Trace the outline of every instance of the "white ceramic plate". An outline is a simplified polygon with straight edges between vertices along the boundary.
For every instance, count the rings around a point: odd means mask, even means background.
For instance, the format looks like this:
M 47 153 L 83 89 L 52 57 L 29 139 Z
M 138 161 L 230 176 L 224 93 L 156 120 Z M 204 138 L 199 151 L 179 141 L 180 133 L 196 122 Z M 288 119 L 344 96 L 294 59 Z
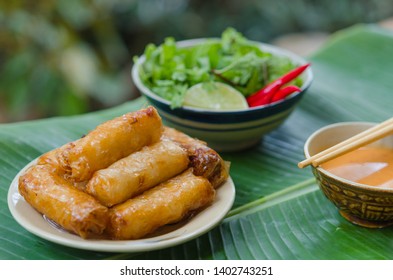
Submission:
M 60 229 L 54 226 L 39 213 L 30 206 L 18 192 L 18 180 L 21 175 L 27 168 L 36 161 L 30 163 L 19 172 L 11 183 L 8 194 L 8 205 L 11 213 L 15 220 L 23 227 L 30 232 L 46 240 L 63 245 L 76 248 L 95 251 L 114 252 L 138 252 L 155 250 L 177 245 L 186 242 L 199 236 L 205 233 L 220 223 L 232 206 L 235 198 L 235 188 L 232 179 L 228 178 L 227 182 L 218 188 L 215 202 L 204 210 L 198 213 L 186 222 L 168 229 L 165 233 L 148 238 L 136 240 L 116 241 L 118 240 L 85 240 L 78 236 Z

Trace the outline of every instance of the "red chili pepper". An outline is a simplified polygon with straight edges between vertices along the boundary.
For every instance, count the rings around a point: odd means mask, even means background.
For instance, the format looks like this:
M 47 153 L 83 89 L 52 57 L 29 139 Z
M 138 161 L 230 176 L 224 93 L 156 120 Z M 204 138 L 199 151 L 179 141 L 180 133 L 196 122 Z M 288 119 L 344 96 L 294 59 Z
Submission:
M 275 102 L 281 100 L 285 98 L 289 95 L 295 92 L 300 92 L 301 90 L 299 87 L 292 85 L 285 87 L 281 89 L 276 92 L 271 100 L 271 102 Z
M 267 85 L 265 87 L 248 97 L 247 98 L 248 106 L 253 107 L 268 104 L 271 102 L 274 95 L 283 85 L 293 80 L 301 74 L 311 63 L 307 63 L 294 69 Z
M 255 93 L 250 96 L 246 99 L 248 103 L 249 107 L 252 107 L 264 105 L 269 103 L 274 94 L 278 91 L 281 86 L 281 83 L 277 80 L 274 81 Z

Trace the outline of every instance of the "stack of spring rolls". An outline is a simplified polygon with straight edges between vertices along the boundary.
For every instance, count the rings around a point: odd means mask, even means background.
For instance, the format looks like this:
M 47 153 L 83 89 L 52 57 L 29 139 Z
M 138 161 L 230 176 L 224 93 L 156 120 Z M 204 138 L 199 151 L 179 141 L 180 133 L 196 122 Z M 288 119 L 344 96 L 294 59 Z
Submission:
M 150 234 L 165 225 L 175 223 L 212 203 L 215 198 L 215 189 L 227 179 L 229 167 L 218 154 L 204 143 L 174 129 L 163 126 L 160 116 L 153 106 L 121 116 L 101 124 L 82 138 L 64 145 L 41 156 L 19 179 L 19 191 L 26 201 L 39 212 L 63 228 L 84 238 L 127 239 L 138 239 Z

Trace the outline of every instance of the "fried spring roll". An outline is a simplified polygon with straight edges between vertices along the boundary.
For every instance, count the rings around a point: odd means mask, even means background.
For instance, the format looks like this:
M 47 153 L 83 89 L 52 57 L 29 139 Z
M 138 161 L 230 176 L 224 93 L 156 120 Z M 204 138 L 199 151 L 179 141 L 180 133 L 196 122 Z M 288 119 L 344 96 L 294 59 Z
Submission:
M 60 154 L 64 151 L 65 147 L 65 145 L 47 152 L 38 158 L 37 163 L 39 165 L 48 165 L 54 168 L 54 169 L 52 170 L 61 172 L 61 167 L 58 159 Z
M 127 114 L 104 123 L 98 126 L 84 137 L 68 144 L 62 153 L 59 160 L 62 167 L 69 176 L 69 178 L 78 181 L 82 181 L 89 180 L 95 171 L 105 168 L 120 159 L 140 149 L 145 146 L 159 141 L 162 133 L 162 121 L 156 110 L 152 106 L 148 108 Z
M 168 140 L 163 140 L 152 145 L 144 147 L 139 151 L 132 154 L 114 163 L 106 169 L 98 170 L 89 181 L 86 187 L 86 191 L 98 199 L 103 204 L 109 207 L 116 204 L 123 202 L 129 198 L 146 190 L 178 174 L 187 169 L 189 162 L 187 152 L 177 144 Z
M 190 160 L 190 167 L 192 167 L 195 175 L 206 177 L 216 189 L 219 186 L 224 182 L 225 182 L 229 175 L 229 163 L 227 163 L 222 159 L 218 153 L 206 145 L 206 143 L 197 139 L 191 137 L 175 129 L 167 127 L 164 127 L 163 138 L 169 139 L 177 143 L 185 149 L 187 150 Z
M 65 229 L 79 235 L 83 238 L 94 237 L 103 233 L 108 220 L 108 209 L 91 196 L 75 188 L 67 181 L 62 177 L 52 172 L 52 167 L 48 165 L 34 165 L 23 175 L 19 178 L 19 192 L 33 208 Z
M 180 221 L 193 211 L 206 206 L 212 203 L 215 197 L 215 191 L 209 181 L 205 178 L 194 175 L 191 169 L 188 170 L 177 176 L 153 188 L 134 198 L 130 199 L 123 203 L 115 206 L 110 209 L 108 229 L 110 236 L 114 239 L 137 239 L 146 236 L 162 226 Z
M 41 156 L 37 159 L 37 164 L 40 165 L 46 165 L 47 168 L 50 168 L 50 171 L 55 174 L 62 177 L 66 177 L 66 175 L 60 164 L 59 159 L 59 155 L 65 150 L 66 146 L 67 145 L 64 145 L 60 147 L 47 152 Z M 74 187 L 79 189 L 80 190 L 84 191 L 86 187 L 87 181 L 77 182 L 73 181 L 69 181 Z

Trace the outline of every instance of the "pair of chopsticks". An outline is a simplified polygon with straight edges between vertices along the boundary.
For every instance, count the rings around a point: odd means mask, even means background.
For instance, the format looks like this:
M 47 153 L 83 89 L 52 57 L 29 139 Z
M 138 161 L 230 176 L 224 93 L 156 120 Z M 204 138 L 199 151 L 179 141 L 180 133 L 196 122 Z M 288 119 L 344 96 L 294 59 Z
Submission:
M 393 132 L 393 117 L 358 134 L 343 141 L 309 158 L 298 163 L 298 168 L 303 168 L 311 164 L 316 167 L 323 163 L 333 159 L 351 151 L 355 150 L 361 147 L 369 144 L 385 137 Z

